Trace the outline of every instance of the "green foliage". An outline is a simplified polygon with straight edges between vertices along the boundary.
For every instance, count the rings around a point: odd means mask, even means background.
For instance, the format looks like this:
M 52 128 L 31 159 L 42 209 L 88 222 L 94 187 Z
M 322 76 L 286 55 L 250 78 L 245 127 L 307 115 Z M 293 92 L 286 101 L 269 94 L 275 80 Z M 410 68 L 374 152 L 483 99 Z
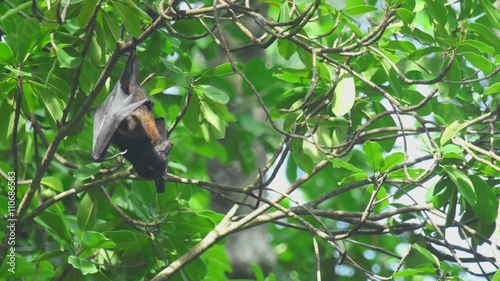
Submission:
M 500 164 L 500 75 L 500 13 L 493 1 L 396 0 L 386 1 L 275 0 L 226 2 L 200 1 L 196 2 L 119 0 L 57 1 L 28 1 L 0 1 L 0 172 L 6 183 L 0 186 L 0 214 L 5 218 L 16 217 L 8 205 L 15 200 L 17 213 L 14 249 L 31 249 L 9 257 L 9 220 L 0 221 L 2 241 L 0 279 L 85 280 L 231 280 L 226 274 L 234 270 L 225 248 L 227 237 L 248 227 L 269 223 L 269 241 L 279 262 L 268 273 L 262 263 L 250 265 L 255 280 L 315 280 L 318 269 L 323 280 L 358 280 L 384 278 L 415 281 L 430 277 L 442 280 L 459 280 L 473 275 L 500 281 L 497 261 L 483 247 L 493 248 L 499 206 Z M 122 157 L 101 163 L 91 163 L 93 111 L 105 99 L 123 70 L 131 39 L 136 38 L 141 80 L 154 73 L 144 85 L 155 104 L 154 113 L 175 128 L 168 137 L 176 144 L 169 155 L 169 182 L 165 194 L 156 194 L 153 183 L 137 178 Z M 241 195 L 236 201 L 265 189 L 272 196 L 249 215 L 240 214 L 228 217 L 210 210 L 211 195 L 205 190 L 220 192 L 230 191 Z M 233 186 L 218 183 L 209 159 L 241 168 L 241 175 L 252 175 L 252 182 Z M 17 179 L 17 193 L 9 189 Z M 108 156 L 120 152 L 111 146 Z

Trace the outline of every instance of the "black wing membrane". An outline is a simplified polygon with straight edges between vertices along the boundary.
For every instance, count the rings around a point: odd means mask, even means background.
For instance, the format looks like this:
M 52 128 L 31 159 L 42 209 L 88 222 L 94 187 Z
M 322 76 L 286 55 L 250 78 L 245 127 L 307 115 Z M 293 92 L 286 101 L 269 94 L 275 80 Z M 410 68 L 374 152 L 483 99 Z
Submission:
M 130 89 L 132 85 L 137 84 L 139 79 L 139 63 L 135 55 L 135 49 L 130 52 L 124 71 L 120 79 L 116 84 L 113 90 L 103 103 L 97 107 L 94 118 L 93 141 L 93 148 L 92 157 L 94 161 L 103 161 L 105 157 L 106 152 L 109 147 L 113 135 L 122 121 L 139 107 L 150 100 L 145 94 L 140 96 L 133 94 Z

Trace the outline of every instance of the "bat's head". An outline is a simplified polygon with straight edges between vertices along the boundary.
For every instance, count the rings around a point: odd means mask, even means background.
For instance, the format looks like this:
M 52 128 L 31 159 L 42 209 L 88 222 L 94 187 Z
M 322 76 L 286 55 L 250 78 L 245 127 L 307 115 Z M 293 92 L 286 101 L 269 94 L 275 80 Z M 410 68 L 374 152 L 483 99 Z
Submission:
M 165 191 L 165 187 L 167 180 L 168 159 L 168 155 L 173 145 L 173 143 L 169 141 L 165 141 L 155 146 L 155 151 L 157 155 L 156 159 L 160 160 L 160 162 L 164 163 L 165 167 L 161 176 L 156 178 L 154 181 L 155 181 L 155 185 L 158 193 L 161 193 Z
M 148 170 L 149 178 L 159 178 L 164 176 L 164 172 L 167 170 L 168 160 L 168 155 L 173 145 L 171 141 L 165 141 L 161 143 L 153 146 L 153 152 L 152 150 L 153 155 L 146 156 L 149 161 L 148 164 L 149 165 Z M 152 151 L 144 151 L 146 154 Z
M 156 150 L 158 154 L 162 154 L 166 157 L 167 157 L 171 150 L 173 146 L 173 144 L 172 142 L 167 140 L 157 145 L 156 144 L 155 150 Z

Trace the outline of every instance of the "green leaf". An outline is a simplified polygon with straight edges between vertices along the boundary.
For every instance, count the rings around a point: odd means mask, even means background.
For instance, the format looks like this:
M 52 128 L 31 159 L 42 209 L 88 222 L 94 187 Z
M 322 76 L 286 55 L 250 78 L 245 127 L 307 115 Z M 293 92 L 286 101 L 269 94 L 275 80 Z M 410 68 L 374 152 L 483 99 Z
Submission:
M 491 280 L 496 281 L 500 281 L 500 269 L 498 269 L 494 276 L 493 275 L 493 279 Z
M 454 189 L 454 191 L 449 199 L 448 203 L 449 207 L 446 213 L 445 228 L 449 227 L 454 223 L 457 209 L 458 201 L 458 194 Z
M 392 154 L 391 154 L 384 159 L 384 165 L 381 171 L 388 171 L 397 165 L 403 163 L 405 159 L 405 156 L 403 152 L 397 152 Z
M 109 231 L 103 232 L 103 235 L 108 239 L 114 243 L 115 250 L 125 250 L 130 248 L 134 246 L 138 243 L 138 240 L 136 236 L 132 231 L 126 230 L 112 230 L 114 231 Z
M 56 251 L 55 251 L 44 253 L 34 259 L 34 262 L 38 263 L 39 262 L 56 258 L 67 255 L 66 251 L 58 250 Z
M 312 54 L 306 50 L 305 50 L 302 48 L 297 48 L 297 53 L 301 62 L 304 64 L 306 69 L 311 69 L 313 66 L 312 58 Z M 307 35 L 305 35 L 305 31 L 304 32 L 303 30 L 299 33 L 304 35 L 307 37 Z
M 207 273 L 204 280 L 205 281 L 213 280 L 212 281 L 218 280 L 225 281 L 230 281 L 226 277 L 226 273 L 233 271 L 224 245 L 217 244 L 212 247 L 205 252 L 202 256 L 203 261 L 206 263 Z
M 287 40 L 279 39 L 278 40 L 278 49 L 279 53 L 285 60 L 289 60 L 294 53 L 295 55 L 296 49 L 296 45 L 292 42 Z
M 493 4 L 487 1 L 481 0 L 483 1 L 479 1 L 479 3 L 482 7 L 485 12 L 487 18 L 492 27 L 496 29 L 500 29 L 500 12 L 497 8 L 493 6 Z
M 286 169 L 286 175 L 287 179 L 289 182 L 293 182 L 297 180 L 297 166 L 295 162 L 293 161 L 291 157 L 288 157 Z
M 416 27 L 412 27 L 411 29 L 408 27 L 402 27 L 402 31 L 416 39 L 419 42 L 425 45 L 429 45 L 434 44 L 436 40 L 429 34 Z
M 273 76 L 281 80 L 289 83 L 306 84 L 310 84 L 311 82 L 311 71 L 307 70 L 299 69 L 284 69 L 280 72 L 273 74 Z
M 468 202 L 472 207 L 477 203 L 477 196 L 475 191 L 474 186 L 470 179 L 464 174 L 460 171 L 456 169 L 451 166 L 443 166 L 444 171 L 447 173 L 450 178 L 456 185 L 459 192 Z
M 408 41 L 391 40 L 381 45 L 385 50 L 397 50 L 402 51 L 406 53 L 412 53 L 416 52 L 417 49 L 414 44 Z
M 225 63 L 212 68 L 208 69 L 201 74 L 199 78 L 220 77 L 226 77 L 234 74 L 231 63 Z M 235 61 L 235 65 L 239 70 L 244 71 L 245 69 L 244 65 L 240 63 L 236 62 Z
M 36 19 L 32 18 L 30 19 L 23 19 L 20 23 L 17 28 L 16 34 L 17 46 L 17 52 L 15 51 L 17 58 L 17 62 L 19 63 L 23 62 L 33 49 L 37 47 L 37 42 L 40 36 L 44 35 L 41 31 L 40 24 Z
M 72 69 L 76 68 L 81 64 L 82 60 L 81 56 L 75 57 L 70 55 L 63 49 L 61 48 L 56 52 L 59 63 L 62 68 L 68 68 Z
M 200 107 L 200 102 L 198 97 L 199 96 L 195 94 L 191 96 L 191 101 L 185 114 L 182 119 L 182 123 L 193 133 L 197 133 L 201 131 Z
M 466 160 L 463 155 L 455 152 L 451 152 L 443 153 L 443 151 L 441 151 L 442 153 L 442 159 L 457 159 L 462 161 L 466 161 Z
M 473 46 L 482 53 L 491 54 L 489 55 L 494 55 L 496 54 L 495 49 L 491 46 L 482 41 L 476 40 L 467 39 L 462 41 L 462 44 L 467 44 Z
M 10 252 L 9 250 L 8 254 L 15 255 L 15 257 L 9 256 L 7 255 L 2 267 L 0 267 L 0 279 L 3 280 L 39 280 L 50 280 L 54 275 L 54 265 L 47 261 L 42 261 L 38 263 L 35 263 L 32 258 L 25 257 L 25 255 L 21 255 L 19 252 Z
M 59 192 L 63 192 L 63 186 L 59 178 L 54 176 L 47 176 L 43 178 L 42 177 L 41 184 L 45 186 L 46 186 L 55 191 Z
M 441 147 L 448 142 L 451 138 L 455 137 L 455 136 L 458 132 L 464 128 L 463 124 L 460 124 L 459 121 L 454 121 L 453 123 L 446 127 L 446 128 L 441 137 L 440 141 L 440 145 Z
M 437 25 L 444 26 L 446 25 L 448 18 L 448 11 L 447 11 L 443 1 L 439 1 L 425 0 L 426 6 L 425 4 L 425 9 L 431 19 L 437 23 Z
M 186 266 L 184 271 L 187 277 L 186 280 L 203 280 L 205 277 L 207 273 L 207 267 L 203 260 L 201 259 L 195 259 L 186 265 Z
M 307 141 L 303 141 L 302 148 L 303 152 L 311 158 L 313 162 L 313 164 L 315 164 L 324 159 L 325 155 L 318 149 L 314 143 L 311 143 Z
M 3 42 L 0 42 L 0 64 L 6 64 L 13 65 L 15 64 L 14 57 L 13 53 L 9 46 Z
M 94 201 L 92 197 L 90 191 L 83 196 L 83 197 L 78 206 L 77 212 L 76 217 L 77 215 L 77 221 L 78 225 L 82 231 L 92 229 L 95 225 L 98 206 Z
M 175 233 L 190 233 L 205 234 L 211 231 L 215 225 L 214 221 L 208 216 L 201 212 L 182 211 L 175 214 L 170 217 L 169 222 L 174 225 L 170 226 L 175 228 L 171 229 L 173 232 L 175 229 Z
M 370 166 L 374 172 L 379 171 L 380 171 L 381 168 L 383 164 L 383 158 L 382 149 L 380 145 L 378 143 L 370 141 L 367 141 L 363 146 L 363 150 L 367 161 Z
M 135 13 L 144 23 L 148 24 L 152 23 L 152 18 L 142 9 L 138 6 L 131 0 L 123 0 L 123 2 L 127 4 L 131 11 Z
M 85 259 L 77 256 L 72 255 L 68 257 L 68 263 L 70 264 L 76 269 L 80 270 L 80 271 L 83 275 L 92 274 L 98 272 L 96 265 Z
M 165 67 L 166 67 L 168 72 L 170 72 L 174 75 L 176 75 L 173 77 L 184 76 L 182 72 L 183 72 L 182 68 L 175 65 L 171 62 L 165 58 L 161 57 L 160 56 L 160 60 Z M 188 85 L 187 84 L 186 82 L 182 82 L 182 84 L 180 85 L 178 84 L 177 86 L 181 86 L 187 88 L 184 84 Z M 177 81 L 180 82 L 182 81 Z M 176 47 L 175 49 L 177 49 Z
M 201 114 L 204 118 L 209 124 L 211 126 L 202 126 L 202 131 L 205 130 L 204 136 L 207 141 L 214 139 L 222 139 L 225 135 L 225 127 L 223 122 L 221 118 L 216 114 L 208 101 L 200 100 L 200 110 Z
M 302 142 L 304 141 L 299 140 L 295 140 L 292 145 L 292 153 L 293 159 L 297 166 L 303 171 L 307 173 L 311 173 L 314 166 L 313 162 L 310 156 L 305 153 L 304 152 L 302 148 Z
M 265 277 L 264 273 L 260 267 L 256 264 L 252 264 L 252 268 L 255 275 L 255 281 L 265 281 Z
M 456 153 L 460 154 L 463 153 L 464 150 L 461 147 L 454 144 L 448 144 L 444 146 L 440 148 L 440 150 L 443 155 L 443 157 L 449 157 L 447 156 L 451 154 L 449 153 Z
M 436 266 L 439 266 L 440 263 L 438 258 L 428 250 L 422 247 L 417 244 L 413 244 L 412 247 L 412 248 L 416 250 L 420 253 L 426 258 L 430 261 Z
M 282 1 L 278 0 L 262 0 L 261 2 L 266 4 L 275 6 L 276 7 L 280 7 L 283 3 Z
M 458 20 L 463 20 L 471 15 L 473 8 L 475 8 L 477 4 L 476 3 L 475 1 L 471 0 L 463 0 L 465 1 L 460 1 L 460 14 L 458 18 Z
M 0 22 L 3 22 L 13 15 L 15 15 L 23 10 L 28 8 L 31 7 L 32 3 L 31 1 L 27 1 L 24 3 L 16 5 L 11 9 L 10 9 L 2 15 L 0 17 Z
M 494 84 L 489 86 L 483 93 L 483 96 L 496 94 L 499 93 L 500 93 L 500 82 L 498 82 Z
M 190 71 L 192 67 L 192 60 L 190 55 L 180 48 L 174 47 L 171 48 L 174 49 L 176 53 L 179 57 L 179 60 L 181 63 L 182 68 L 180 69 L 184 69 L 186 71 Z
M 442 178 L 435 184 L 429 189 L 425 196 L 426 202 L 431 202 L 435 208 L 440 208 L 449 204 L 449 199 L 454 195 L 452 194 L 457 193 L 455 185 L 451 181 L 449 177 Z
M 392 275 L 392 279 L 395 279 L 407 277 L 412 277 L 425 273 L 420 270 L 416 268 L 407 268 L 409 269 L 404 269 L 397 272 Z M 432 267 L 431 266 L 432 270 L 436 270 Z
M 390 179 L 407 179 L 406 173 L 405 173 L 404 169 L 399 169 L 388 174 L 387 178 Z M 424 171 L 424 169 L 418 168 L 408 168 L 407 170 L 411 178 L 415 179 L 416 178 L 420 176 Z
M 335 147 L 339 146 L 347 139 L 349 132 L 350 126 L 337 126 L 339 127 L 335 127 L 332 131 L 332 146 Z
M 176 85 L 176 81 L 167 77 L 160 76 L 156 76 L 149 80 L 144 86 L 149 95 L 154 95 L 160 93 L 169 88 Z
M 68 229 L 60 216 L 49 210 L 45 210 L 37 217 L 35 219 L 36 222 L 46 229 L 51 231 L 55 235 L 59 238 L 70 244 L 72 238 L 70 233 Z
M 81 244 L 84 250 L 85 249 L 91 249 L 89 250 L 102 248 L 105 249 L 112 249 L 116 247 L 115 243 L 111 240 L 107 238 L 101 233 L 93 231 L 87 231 L 83 233 L 81 240 Z
M 382 65 L 388 75 L 389 82 L 389 86 L 390 88 L 393 92 L 395 96 L 399 98 L 403 97 L 404 90 L 400 79 L 398 75 L 392 67 L 388 64 L 386 60 L 382 60 Z M 389 57 L 388 53 L 386 51 L 385 56 Z M 397 63 L 397 60 L 392 62 Z
M 500 40 L 498 36 L 494 33 L 491 30 L 491 29 L 482 24 L 475 22 L 467 22 L 465 27 L 467 31 L 473 34 L 482 39 L 484 39 L 480 41 L 492 43 L 490 44 L 496 49 L 500 48 Z
M 106 60 L 105 51 L 105 47 L 104 38 L 98 38 L 98 37 L 97 33 L 96 35 L 92 37 L 90 47 L 89 45 L 88 56 L 89 60 L 94 66 L 98 66 L 100 67 L 105 65 Z
M 382 186 L 380 186 L 378 191 L 374 202 L 378 202 L 377 204 L 373 205 L 373 211 L 376 213 L 380 213 L 384 210 L 383 209 L 387 207 L 389 203 L 388 200 L 388 195 L 386 189 Z M 374 184 L 370 184 L 366 190 L 364 197 L 364 205 L 368 205 L 370 201 L 370 199 L 373 195 L 374 189 Z
M 99 173 L 100 167 L 101 165 L 98 163 L 88 163 L 87 165 L 83 165 L 80 169 L 76 169 L 74 173 L 75 179 L 82 181 L 84 181 L 96 174 Z
M 436 269 L 430 264 L 423 264 L 415 267 L 414 268 L 404 269 L 400 271 L 393 274 L 392 277 L 393 279 L 397 279 L 405 277 L 414 277 L 420 275 L 431 275 L 435 274 Z
M 225 105 L 229 100 L 229 96 L 218 88 L 208 85 L 202 85 L 198 86 L 205 96 L 212 100 L 212 101 Z
M 494 65 L 486 58 L 482 55 L 477 54 L 472 52 L 464 52 L 460 54 L 465 57 L 472 65 L 480 70 L 486 75 L 490 74 L 492 72 Z
M 412 12 L 406 9 L 402 8 L 398 8 L 396 12 L 396 16 L 407 26 L 411 24 L 413 22 L 414 18 L 414 16 Z
M 8 102 L 4 102 L 0 104 L 0 116 L 1 120 L 5 120 L 4 122 L 0 122 L 0 138 L 4 140 L 5 142 L 9 142 L 10 144 L 11 136 L 13 131 L 15 114 L 14 113 L 14 109 L 10 103 Z M 21 119 L 21 124 L 24 124 L 23 119 Z M 10 150 L 10 146 L 9 144 L 9 148 Z M 7 149 L 7 147 L 4 148 Z
M 81 28 L 85 27 L 88 23 L 96 7 L 98 0 L 86 0 L 88 1 L 83 1 L 81 6 L 80 11 L 76 19 L 76 21 Z
M 319 125 L 315 133 L 314 132 L 314 137 L 316 141 L 320 146 L 321 147 L 328 148 L 333 146 L 332 139 L 332 134 L 331 129 L 326 122 L 319 122 Z
M 127 30 L 132 36 L 137 38 L 141 35 L 142 31 L 141 24 L 137 17 L 137 15 L 133 12 L 124 4 L 120 2 L 116 1 L 112 1 L 111 3 L 115 8 L 122 18 L 122 21 L 125 26 Z
M 99 72 L 98 68 L 89 60 L 87 59 L 83 61 L 83 66 L 82 73 L 80 79 L 80 86 L 84 93 L 90 93 L 91 91 L 94 87 L 99 78 Z
M 343 10 L 346 13 L 354 16 L 358 16 L 378 10 L 376 7 L 369 5 L 360 5 L 358 6 L 350 7 Z
M 356 94 L 356 90 L 354 81 L 353 77 L 342 76 L 341 80 L 338 83 L 335 89 L 334 97 L 332 103 L 332 109 L 333 113 L 337 116 L 341 116 L 349 112 L 352 108 L 354 104 Z
M 292 42 L 288 40 L 282 39 L 278 39 L 278 51 L 281 57 L 282 56 L 285 60 L 289 60 L 291 56 L 295 53 L 296 49 L 296 45 Z M 289 15 L 290 11 L 289 8 L 288 3 L 283 3 L 285 4 L 281 5 L 279 17 L 279 21 L 277 22 L 283 23 L 288 22 L 290 19 Z
M 471 175 L 469 178 L 474 187 L 477 197 L 477 204 L 472 205 L 472 209 L 481 222 L 485 224 L 490 224 L 494 222 L 497 217 L 498 211 L 497 213 L 499 202 L 495 194 L 490 186 L 480 177 L 476 175 Z
M 440 123 L 444 125 L 451 125 L 450 121 L 453 120 L 454 122 L 457 121 L 465 121 L 464 113 L 455 105 L 445 102 L 439 102 L 434 110 L 434 116 L 438 121 Z
M 349 163 L 345 162 L 345 161 L 333 158 L 328 158 L 329 161 L 333 163 L 334 167 L 338 167 L 343 168 L 349 171 L 360 174 L 366 174 L 362 170 Z
M 369 177 L 365 174 L 367 173 L 354 173 L 356 174 L 351 174 L 348 176 L 343 178 L 342 180 L 342 184 L 343 184 L 360 181 L 363 180 L 365 180 Z

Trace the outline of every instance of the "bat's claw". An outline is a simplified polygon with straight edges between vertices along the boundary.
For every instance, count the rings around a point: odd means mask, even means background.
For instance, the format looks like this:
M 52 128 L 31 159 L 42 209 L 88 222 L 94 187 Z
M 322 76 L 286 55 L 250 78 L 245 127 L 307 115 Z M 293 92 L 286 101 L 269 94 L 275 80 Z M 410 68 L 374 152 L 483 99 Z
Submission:
M 127 149 L 124 149 L 126 150 L 120 152 L 115 155 L 109 157 L 102 160 L 100 161 L 106 161 L 111 160 L 120 156 L 122 156 L 126 154 L 127 153 Z

